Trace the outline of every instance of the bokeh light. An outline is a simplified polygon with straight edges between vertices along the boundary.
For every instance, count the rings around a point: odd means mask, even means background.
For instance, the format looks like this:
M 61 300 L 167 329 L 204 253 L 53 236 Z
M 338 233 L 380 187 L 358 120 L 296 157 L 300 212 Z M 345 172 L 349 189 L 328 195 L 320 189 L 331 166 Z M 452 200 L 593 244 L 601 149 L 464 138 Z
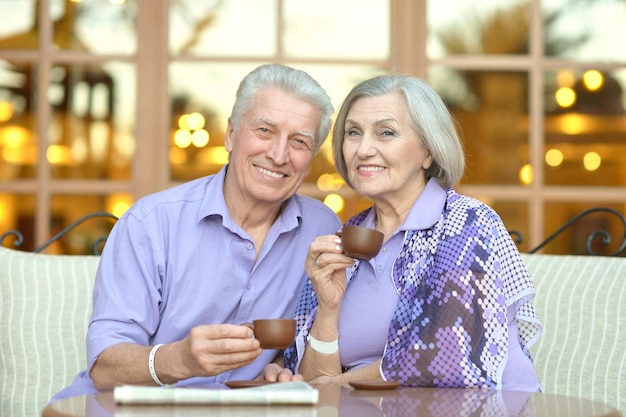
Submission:
M 583 162 L 584 168 L 588 171 L 594 171 L 596 170 L 600 167 L 602 160 L 601 156 L 596 152 L 592 151 L 586 153 L 583 158 Z
M 324 199 L 324 204 L 331 208 L 335 213 L 339 213 L 343 209 L 345 204 L 344 201 L 343 196 L 342 198 L 339 194 L 331 193 L 333 194 L 328 194 Z
M 599 71 L 595 70 L 589 70 L 584 73 L 583 78 L 583 82 L 586 88 L 591 91 L 596 91 L 600 89 L 604 83 L 604 77 Z
M 188 128 L 191 130 L 198 130 L 204 128 L 205 124 L 205 119 L 203 115 L 197 112 L 193 112 L 188 115 L 187 122 Z
M 548 165 L 554 167 L 560 166 L 562 163 L 564 159 L 563 153 L 559 150 L 554 148 L 549 150 L 548 150 L 545 155 L 545 160 Z
M 520 169 L 519 174 L 519 178 L 521 183 L 525 185 L 528 185 L 532 183 L 533 177 L 533 172 L 532 168 L 530 164 L 526 164 Z
M 192 142 L 191 132 L 188 130 L 183 129 L 179 129 L 175 132 L 174 137 L 174 142 L 177 147 L 182 148 L 186 148 L 190 146 Z
M 193 145 L 199 148 L 206 146 L 209 142 L 209 134 L 206 130 L 202 129 L 193 132 L 191 136 L 191 140 Z
M 555 96 L 556 101 L 559 106 L 563 108 L 567 108 L 573 106 L 576 101 L 576 94 L 572 88 L 568 87 L 561 87 L 556 91 Z

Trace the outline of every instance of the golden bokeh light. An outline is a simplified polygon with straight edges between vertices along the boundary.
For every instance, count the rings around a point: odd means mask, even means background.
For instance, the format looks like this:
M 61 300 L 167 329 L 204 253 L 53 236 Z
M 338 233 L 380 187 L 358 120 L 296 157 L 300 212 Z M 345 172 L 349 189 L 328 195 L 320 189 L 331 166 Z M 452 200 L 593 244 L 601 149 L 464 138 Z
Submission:
M 19 149 L 23 148 L 27 145 L 31 138 L 31 132 L 25 128 L 21 126 L 17 125 L 9 125 L 0 128 L 0 146 L 13 149 Z
M 183 129 L 179 129 L 175 132 L 174 137 L 174 142 L 176 146 L 182 149 L 186 148 L 190 146 L 192 142 L 191 132 L 188 130 Z
M 2 100 L 4 101 L 0 101 L 0 122 L 5 122 L 9 120 L 10 120 L 13 115 L 14 112 L 13 107 L 10 102 L 6 101 Z
M 563 154 L 560 150 L 556 149 L 552 149 L 548 150 L 545 155 L 545 160 L 548 165 L 552 167 L 556 167 L 561 165 L 564 159 L 564 155 Z
M 561 87 L 556 91 L 555 96 L 556 101 L 559 106 L 563 108 L 567 108 L 573 106 L 576 101 L 576 93 L 572 88 L 568 87 Z
M 531 165 L 530 164 L 526 164 L 520 169 L 519 174 L 519 178 L 521 183 L 525 185 L 528 185 L 532 183 L 533 177 L 533 170 Z
M 339 174 L 335 173 L 332 174 L 328 173 L 324 173 L 318 177 L 317 184 L 318 189 L 322 191 L 338 191 L 345 183 L 343 179 Z
M 596 91 L 600 89 L 604 83 L 604 77 L 599 71 L 595 70 L 587 70 L 583 75 L 583 83 L 589 91 Z
M 59 145 L 49 145 L 46 151 L 46 157 L 48 161 L 51 165 L 73 165 L 73 159 L 71 151 L 67 146 Z
M 0 194 L 0 219 L 3 219 L 8 218 L 9 208 L 9 204 L 7 204 L 6 200 L 10 197 L 6 194 Z
M 197 112 L 193 112 L 188 115 L 187 122 L 188 128 L 191 130 L 196 130 L 203 129 L 205 125 L 205 119 L 203 115 Z
M 322 191 L 329 191 L 333 190 L 334 183 L 334 179 L 332 175 L 333 174 L 325 173 L 318 177 L 317 184 L 318 189 Z
M 229 154 L 226 150 L 224 146 L 212 146 L 204 148 L 198 158 L 198 162 L 202 164 L 207 164 L 218 165 L 222 166 L 228 163 Z
M 191 141 L 193 145 L 199 148 L 206 146 L 209 142 L 209 133 L 205 130 L 203 129 L 199 129 L 194 131 L 191 136 Z
M 585 154 L 583 158 L 583 162 L 584 168 L 588 171 L 594 171 L 598 169 L 600 167 L 602 160 L 601 156 L 600 156 L 597 152 L 591 151 Z
M 118 202 L 118 203 L 114 205 L 112 213 L 117 217 L 121 217 L 130 207 L 129 203 L 123 202 Z
M 1 230 L 8 230 L 12 228 L 11 220 L 15 215 L 15 196 L 7 193 L 0 193 L 0 224 Z
M 178 127 L 181 129 L 186 130 L 190 130 L 189 124 L 188 122 L 189 116 L 188 114 L 184 114 L 180 116 L 178 120 Z
M 564 133 L 571 135 L 579 134 L 584 132 L 588 125 L 587 121 L 584 117 L 579 114 L 563 114 L 560 120 L 560 127 Z
M 334 173 L 332 174 L 333 180 L 333 190 L 338 190 L 345 185 L 345 182 L 343 178 L 338 173 Z
M 118 218 L 122 216 L 130 207 L 134 203 L 131 195 L 127 193 L 115 193 L 107 196 L 105 206 L 107 211 L 113 214 Z
M 339 213 L 343 209 L 345 204 L 344 201 L 343 197 L 337 194 L 333 193 L 332 194 L 328 194 L 324 199 L 324 204 L 331 208 L 335 213 Z

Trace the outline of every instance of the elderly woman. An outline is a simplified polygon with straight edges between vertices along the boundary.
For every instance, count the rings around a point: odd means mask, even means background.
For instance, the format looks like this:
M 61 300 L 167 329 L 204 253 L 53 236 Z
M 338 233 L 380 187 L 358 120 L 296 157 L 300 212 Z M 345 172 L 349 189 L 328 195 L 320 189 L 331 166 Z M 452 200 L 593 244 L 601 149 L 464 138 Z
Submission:
M 334 157 L 337 169 L 348 185 L 373 201 L 373 206 L 351 218 L 347 223 L 374 228 L 384 233 L 384 243 L 378 255 L 368 261 L 355 260 L 343 255 L 339 236 L 317 237 L 310 246 L 305 268 L 310 280 L 305 288 L 296 313 L 299 326 L 295 344 L 285 351 L 285 365 L 302 374 L 307 381 L 344 383 L 356 380 L 394 380 L 406 386 L 479 387 L 537 392 L 541 387 L 528 349 L 540 333 L 541 327 L 530 301 L 535 295 L 533 284 L 512 239 L 495 211 L 479 201 L 457 193 L 451 187 L 461 178 L 465 166 L 463 148 L 450 113 L 437 93 L 421 80 L 406 76 L 379 76 L 359 84 L 349 93 L 338 114 L 333 134 Z

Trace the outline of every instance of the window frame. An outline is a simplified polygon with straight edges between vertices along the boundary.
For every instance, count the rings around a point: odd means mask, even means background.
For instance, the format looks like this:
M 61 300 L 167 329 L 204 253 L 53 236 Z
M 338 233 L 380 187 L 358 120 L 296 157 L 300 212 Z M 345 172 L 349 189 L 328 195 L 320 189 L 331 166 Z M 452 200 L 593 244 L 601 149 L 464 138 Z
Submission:
M 51 202 L 53 196 L 58 194 L 81 195 L 102 195 L 121 192 L 130 193 L 135 200 L 148 194 L 176 185 L 170 178 L 168 158 L 169 142 L 170 98 L 168 94 L 168 65 L 173 62 L 196 61 L 207 62 L 242 62 L 240 57 L 225 57 L 171 56 L 168 48 L 169 0 L 137 1 L 137 51 L 135 55 L 97 55 L 76 51 L 54 49 L 47 46 L 52 44 L 53 28 L 49 16 L 50 0 L 40 0 L 38 5 L 40 9 L 39 48 L 35 50 L 0 50 L 0 59 L 8 59 L 38 66 L 36 99 L 41 103 L 47 103 L 47 93 L 50 82 L 50 70 L 55 63 L 69 64 L 102 63 L 114 60 L 135 64 L 137 78 L 137 109 L 135 133 L 136 147 L 130 180 L 92 180 L 51 178 L 50 169 L 45 157 L 51 110 L 49 106 L 39 105 L 36 110 L 36 132 L 40 141 L 36 178 L 9 180 L 0 182 L 0 193 L 36 195 L 35 229 L 35 242 L 43 242 L 50 236 Z M 430 66 L 438 66 L 456 69 L 526 71 L 529 75 L 529 161 L 534 169 L 534 181 L 529 185 L 458 185 L 457 189 L 465 194 L 503 201 L 525 201 L 528 205 L 528 246 L 533 247 L 544 239 L 546 205 L 555 202 L 594 204 L 624 204 L 626 200 L 626 187 L 544 186 L 544 75 L 546 70 L 563 68 L 611 70 L 626 67 L 626 62 L 577 62 L 552 58 L 544 56 L 541 0 L 532 0 L 529 4 L 531 13 L 530 36 L 530 53 L 525 56 L 449 56 L 429 60 L 426 50 L 427 30 L 427 0 L 390 0 L 391 14 L 390 57 L 383 61 L 359 61 L 360 64 L 382 66 L 389 71 L 425 77 Z M 328 63 L 355 63 L 350 60 L 331 60 L 295 59 L 284 56 L 280 46 L 282 30 L 278 27 L 277 54 L 270 59 L 245 58 L 251 62 Z M 277 21 L 282 22 L 283 0 L 277 0 Z

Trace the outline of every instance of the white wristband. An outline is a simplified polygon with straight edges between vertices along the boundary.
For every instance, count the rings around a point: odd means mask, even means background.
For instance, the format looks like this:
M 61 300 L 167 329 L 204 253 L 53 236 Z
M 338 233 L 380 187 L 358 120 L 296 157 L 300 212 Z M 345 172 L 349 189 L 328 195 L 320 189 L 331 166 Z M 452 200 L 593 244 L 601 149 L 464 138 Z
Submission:
M 310 333 L 307 338 L 308 343 L 311 348 L 316 351 L 323 354 L 333 354 L 339 351 L 338 339 L 330 342 L 325 342 L 315 339 Z
M 172 384 L 166 384 L 161 381 L 160 380 L 157 375 L 155 369 L 154 364 L 154 360 L 157 350 L 164 344 L 158 344 L 154 346 L 150 352 L 149 357 L 148 364 L 150 373 L 152 378 L 156 384 L 161 386 L 172 387 L 176 385 L 176 383 Z

